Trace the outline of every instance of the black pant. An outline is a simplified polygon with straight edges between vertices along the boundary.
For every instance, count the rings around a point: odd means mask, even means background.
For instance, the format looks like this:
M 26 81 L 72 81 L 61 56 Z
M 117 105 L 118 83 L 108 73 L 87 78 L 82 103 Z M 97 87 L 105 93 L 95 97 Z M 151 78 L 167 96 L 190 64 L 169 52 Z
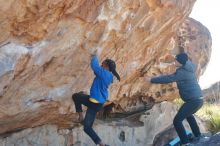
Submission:
M 201 99 L 196 99 L 198 100 L 194 100 L 184 103 L 179 110 L 175 117 L 173 121 L 174 126 L 180 139 L 182 144 L 185 144 L 189 142 L 189 140 L 185 131 L 185 129 L 182 123 L 184 119 L 188 119 L 187 120 L 190 126 L 195 137 L 197 137 L 201 135 L 199 128 L 195 119 L 193 115 L 195 113 L 201 108 L 203 104 L 203 100 Z
M 101 140 L 94 130 L 93 130 L 92 126 L 96 117 L 96 113 L 102 109 L 103 104 L 98 103 L 94 103 L 89 100 L 90 96 L 80 92 L 81 93 L 76 93 L 72 95 L 72 98 L 75 104 L 76 112 L 82 112 L 82 104 L 88 107 L 83 123 L 84 127 L 85 134 L 86 132 L 91 138 L 94 142 L 95 144 L 99 144 L 101 141 Z

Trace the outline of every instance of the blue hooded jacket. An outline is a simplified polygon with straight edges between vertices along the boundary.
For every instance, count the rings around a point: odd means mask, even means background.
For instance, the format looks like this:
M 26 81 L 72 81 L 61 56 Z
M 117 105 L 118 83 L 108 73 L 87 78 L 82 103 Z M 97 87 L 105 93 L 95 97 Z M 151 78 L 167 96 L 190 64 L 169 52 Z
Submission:
M 94 80 L 93 81 L 92 85 L 90 89 L 90 96 L 96 100 L 100 103 L 105 103 L 108 98 L 108 88 L 113 81 L 113 74 L 109 71 L 100 66 L 99 63 L 97 56 L 93 56 L 91 60 L 91 67 L 94 72 L 95 76 Z
M 176 82 L 179 90 L 179 93 L 181 97 L 185 102 L 203 97 L 201 89 L 198 83 L 195 73 L 195 66 L 192 62 L 188 60 L 185 65 L 183 65 L 177 69 L 175 73 L 173 74 L 168 75 L 164 75 L 157 77 L 153 77 L 151 80 L 152 83 L 157 83 L 164 84 L 174 82 Z

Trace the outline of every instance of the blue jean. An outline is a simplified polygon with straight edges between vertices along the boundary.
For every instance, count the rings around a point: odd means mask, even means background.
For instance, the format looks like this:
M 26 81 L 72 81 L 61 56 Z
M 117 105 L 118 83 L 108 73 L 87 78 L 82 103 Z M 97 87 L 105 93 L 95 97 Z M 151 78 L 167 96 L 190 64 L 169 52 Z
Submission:
M 185 144 L 189 142 L 189 140 L 186 133 L 185 129 L 182 123 L 184 119 L 188 119 L 187 120 L 193 133 L 195 137 L 197 137 L 201 135 L 201 133 L 196 121 L 193 115 L 195 113 L 201 108 L 203 104 L 203 100 L 201 99 L 196 99 L 198 100 L 194 100 L 184 103 L 179 110 L 175 117 L 173 121 L 174 126 L 180 139 L 182 144 Z
M 102 109 L 103 104 L 98 103 L 94 103 L 89 100 L 90 96 L 80 92 L 78 93 L 74 93 L 72 96 L 72 98 L 75 104 L 76 112 L 82 112 L 82 104 L 88 107 L 86 113 L 83 123 L 84 127 L 85 134 L 86 132 L 94 142 L 95 144 L 99 144 L 101 141 L 101 140 L 92 127 L 95 119 L 96 117 L 96 113 Z

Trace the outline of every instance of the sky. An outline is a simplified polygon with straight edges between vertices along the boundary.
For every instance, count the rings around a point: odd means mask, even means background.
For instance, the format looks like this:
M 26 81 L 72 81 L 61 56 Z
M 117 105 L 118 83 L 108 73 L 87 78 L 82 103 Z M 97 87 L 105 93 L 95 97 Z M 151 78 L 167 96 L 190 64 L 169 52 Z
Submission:
M 191 17 L 200 22 L 208 28 L 211 34 L 212 38 L 212 51 L 210 61 L 203 75 L 200 77 L 199 82 L 200 86 L 204 89 L 204 88 L 208 88 L 211 85 L 219 81 L 220 81 L 220 65 L 217 64 L 220 64 L 220 0 L 197 0 L 190 15 L 190 17 Z

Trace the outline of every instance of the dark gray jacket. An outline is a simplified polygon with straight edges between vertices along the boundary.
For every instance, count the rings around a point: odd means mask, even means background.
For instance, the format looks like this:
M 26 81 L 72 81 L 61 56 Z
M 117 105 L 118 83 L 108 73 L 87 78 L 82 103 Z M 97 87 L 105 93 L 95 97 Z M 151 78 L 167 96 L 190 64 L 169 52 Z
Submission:
M 186 102 L 191 100 L 198 99 L 202 97 L 202 92 L 197 80 L 195 73 L 195 69 L 196 69 L 195 65 L 190 61 L 187 61 L 186 64 L 178 68 L 174 74 L 158 76 L 159 77 L 153 77 L 151 80 L 152 83 L 166 84 L 167 83 L 176 82 L 179 90 L 179 93 L 182 99 Z

